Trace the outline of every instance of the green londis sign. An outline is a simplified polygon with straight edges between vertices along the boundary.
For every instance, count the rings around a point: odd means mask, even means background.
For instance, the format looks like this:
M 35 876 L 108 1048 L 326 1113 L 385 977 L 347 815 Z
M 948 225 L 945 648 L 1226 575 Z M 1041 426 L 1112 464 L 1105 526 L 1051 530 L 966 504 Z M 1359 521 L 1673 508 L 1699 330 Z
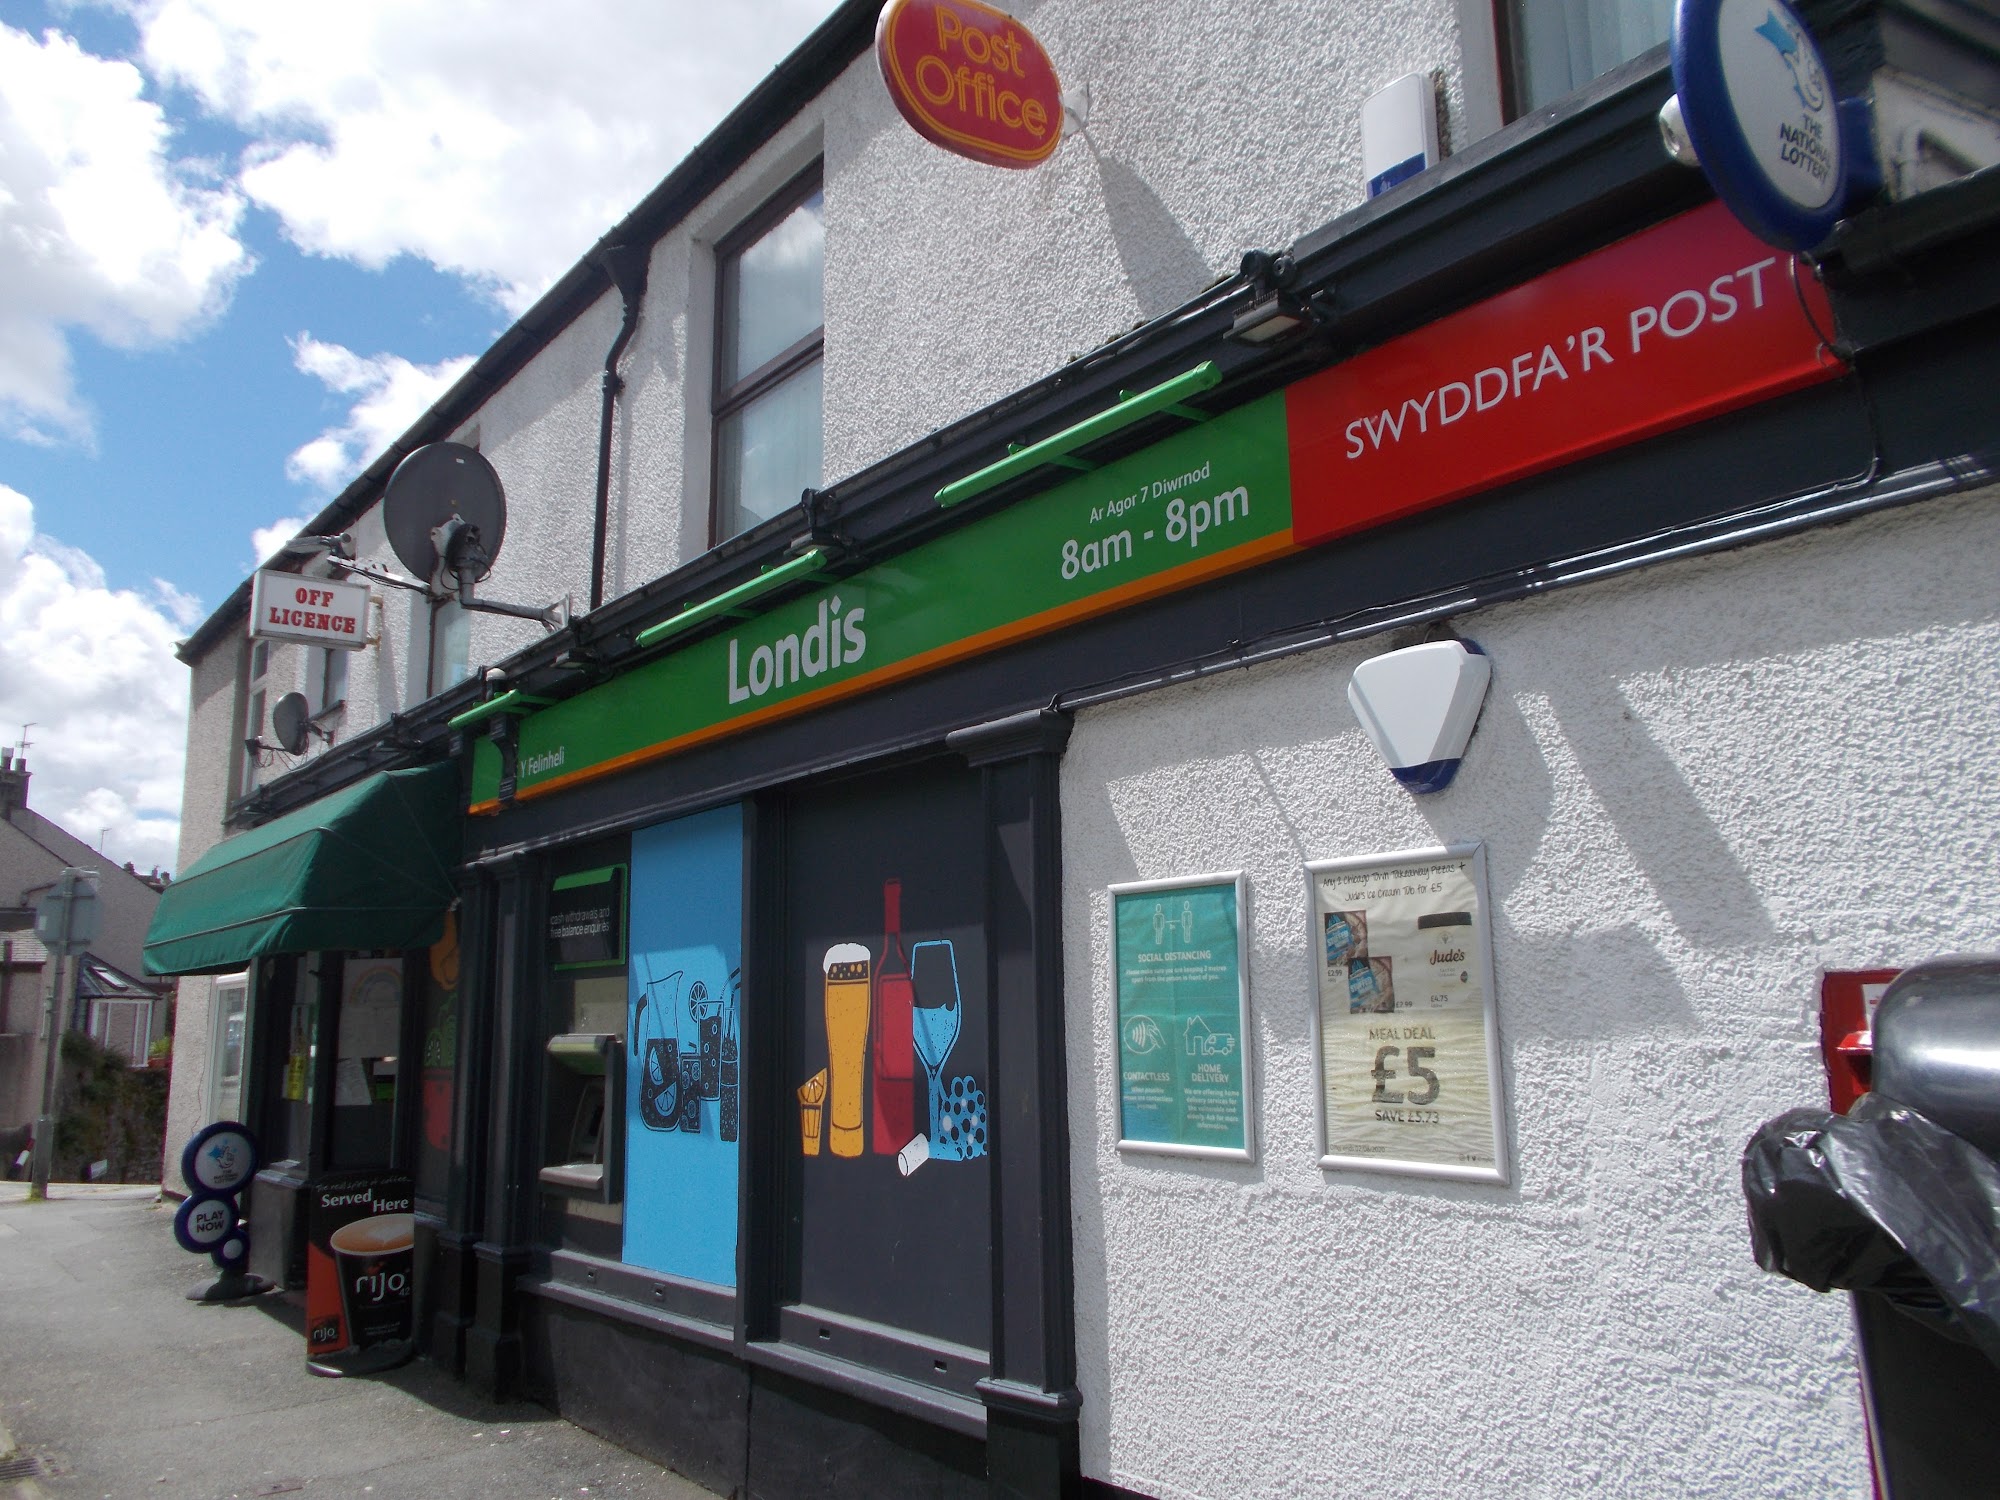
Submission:
M 1248 1158 L 1250 1135 L 1246 1086 L 1248 1029 L 1241 921 L 1242 881 L 1236 876 L 1113 887 L 1114 977 L 1118 1024 L 1120 1149 Z
M 1283 394 L 1274 394 L 1187 429 L 1144 450 L 667 654 L 521 721 L 515 794 L 525 799 L 879 687 L 1265 561 L 1292 549 L 1289 465 Z M 475 811 L 497 806 L 502 768 L 496 747 L 482 740 L 476 747 L 472 801 Z

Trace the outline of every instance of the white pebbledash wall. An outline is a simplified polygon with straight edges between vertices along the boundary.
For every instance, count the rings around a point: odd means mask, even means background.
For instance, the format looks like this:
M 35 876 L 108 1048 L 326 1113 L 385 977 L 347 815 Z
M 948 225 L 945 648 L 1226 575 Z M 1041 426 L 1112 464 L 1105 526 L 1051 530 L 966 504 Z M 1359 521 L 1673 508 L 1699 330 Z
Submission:
M 1455 622 L 1493 655 L 1495 683 L 1455 785 L 1427 799 L 1402 792 L 1365 740 L 1344 699 L 1353 665 L 1410 637 L 1386 637 L 1081 713 L 1062 768 L 1077 1322 L 1086 1473 L 1156 1496 L 1865 1496 L 1870 1493 L 1848 1306 L 1756 1268 L 1737 1174 L 1743 1142 L 1770 1115 L 1826 1100 L 1817 1042 L 1817 974 L 2000 946 L 1994 807 L 2000 806 L 2000 492 L 1988 491 L 1720 557 L 1677 564 Z M 1513 1186 L 1502 1190 L 1318 1167 L 1304 862 L 1475 839 L 1486 843 Z M 1247 1166 L 1119 1156 L 1107 884 L 1237 868 L 1249 872 L 1258 1160 Z

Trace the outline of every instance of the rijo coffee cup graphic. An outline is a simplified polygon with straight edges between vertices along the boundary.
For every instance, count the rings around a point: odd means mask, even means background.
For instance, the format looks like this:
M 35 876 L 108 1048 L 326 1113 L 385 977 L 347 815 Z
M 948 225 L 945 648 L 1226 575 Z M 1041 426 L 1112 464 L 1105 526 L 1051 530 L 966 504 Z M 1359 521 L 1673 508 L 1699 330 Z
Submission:
M 337 1270 L 349 1350 L 409 1338 L 413 1265 L 414 1216 L 410 1212 L 380 1214 L 353 1220 L 334 1230 L 327 1241 Z

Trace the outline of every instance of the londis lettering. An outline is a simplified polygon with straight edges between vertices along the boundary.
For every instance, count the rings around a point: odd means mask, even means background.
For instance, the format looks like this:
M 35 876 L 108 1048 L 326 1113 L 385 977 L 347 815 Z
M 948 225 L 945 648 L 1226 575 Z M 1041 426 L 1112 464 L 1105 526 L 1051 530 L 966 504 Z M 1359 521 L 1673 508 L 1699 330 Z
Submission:
M 1028 168 L 1046 158 L 1060 141 L 1061 96 L 1053 65 L 1034 37 L 1013 18 L 976 0 L 889 0 L 877 26 L 877 54 L 884 80 L 899 111 L 921 135 L 955 153 L 993 165 Z
M 820 601 L 816 622 L 804 630 L 787 634 L 773 643 L 756 645 L 750 652 L 746 668 L 741 657 L 740 639 L 732 637 L 728 643 L 727 675 L 728 703 L 735 704 L 762 696 L 778 688 L 860 661 L 867 651 L 867 637 L 863 627 L 866 609 L 856 605 L 843 611 L 843 601 L 836 595 Z

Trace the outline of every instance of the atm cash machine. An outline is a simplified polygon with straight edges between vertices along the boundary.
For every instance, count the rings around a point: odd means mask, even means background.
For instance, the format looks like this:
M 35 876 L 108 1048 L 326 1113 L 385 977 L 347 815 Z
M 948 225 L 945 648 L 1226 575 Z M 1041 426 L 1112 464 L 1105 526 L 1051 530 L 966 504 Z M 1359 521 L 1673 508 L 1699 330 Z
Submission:
M 1953 958 L 1927 962 L 1903 972 L 1883 994 L 1871 1025 L 1872 1084 L 1846 1114 L 1797 1108 L 1764 1124 L 1745 1148 L 1742 1177 L 1759 1264 L 1820 1291 L 1852 1291 L 1879 1492 L 1889 1500 L 1949 1500 L 2000 1493 L 2000 957 Z

